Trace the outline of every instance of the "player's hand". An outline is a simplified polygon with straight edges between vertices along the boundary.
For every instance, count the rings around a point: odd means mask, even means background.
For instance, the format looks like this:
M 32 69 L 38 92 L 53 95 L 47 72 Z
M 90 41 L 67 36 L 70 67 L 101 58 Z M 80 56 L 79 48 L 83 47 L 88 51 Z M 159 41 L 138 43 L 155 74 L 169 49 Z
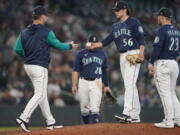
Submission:
M 74 96 L 76 94 L 78 90 L 77 86 L 72 86 L 72 92 Z
M 104 87 L 103 90 L 103 92 L 110 92 L 111 94 L 112 90 L 109 88 L 111 87 Z
M 100 42 L 96 42 L 98 43 L 92 43 L 88 45 L 89 44 L 86 44 L 86 48 L 89 50 L 94 50 L 94 49 L 102 47 L 102 43 Z
M 144 60 L 144 54 L 140 52 L 139 55 L 139 59 Z
M 138 55 L 137 60 L 136 58 L 136 63 L 142 63 L 144 60 L 144 54 L 140 52 Z
M 142 45 L 140 45 L 140 47 L 139 56 L 138 56 L 141 61 L 144 61 L 144 51 L 145 47 Z
M 178 62 L 180 61 L 180 57 L 179 55 L 176 59 L 177 63 Z
M 112 94 L 112 90 L 108 87 L 104 87 L 103 91 L 106 99 L 107 99 L 109 103 L 113 104 L 117 102 L 116 97 Z
M 154 66 L 152 64 L 148 64 L 148 66 L 149 74 L 154 75 L 155 71 L 154 70 Z
M 92 44 L 94 43 L 88 42 L 87 41 L 86 46 L 87 49 L 92 51 L 96 49 L 96 47 Z
M 79 45 L 76 43 L 73 42 L 75 41 L 71 41 L 70 44 L 72 45 L 72 49 L 74 49 L 78 48 Z
M 92 45 L 92 43 L 91 42 L 87 42 L 85 46 L 87 49 L 90 49 Z

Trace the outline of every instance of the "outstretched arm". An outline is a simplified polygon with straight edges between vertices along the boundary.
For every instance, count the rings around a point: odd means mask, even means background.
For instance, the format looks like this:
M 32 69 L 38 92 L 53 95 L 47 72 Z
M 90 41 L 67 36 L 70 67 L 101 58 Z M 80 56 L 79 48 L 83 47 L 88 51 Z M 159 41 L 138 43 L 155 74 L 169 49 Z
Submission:
M 53 31 L 50 31 L 48 35 L 48 43 L 53 47 L 59 50 L 67 50 L 74 49 L 78 47 L 78 44 L 76 44 L 73 42 L 70 43 L 72 44 L 68 44 L 60 42 L 56 37 Z
M 110 33 L 107 35 L 105 39 L 100 42 L 94 43 L 93 42 L 91 46 L 86 46 L 86 48 L 90 50 L 94 50 L 95 48 L 99 48 L 107 46 L 114 40 L 112 29 L 111 29 Z

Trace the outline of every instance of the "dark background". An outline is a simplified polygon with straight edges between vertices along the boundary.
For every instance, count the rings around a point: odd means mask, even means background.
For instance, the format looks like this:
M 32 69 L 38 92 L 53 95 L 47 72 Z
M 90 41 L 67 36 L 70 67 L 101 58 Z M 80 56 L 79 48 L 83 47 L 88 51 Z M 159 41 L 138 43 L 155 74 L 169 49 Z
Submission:
M 24 71 L 22 61 L 20 57 L 16 55 L 13 49 L 17 37 L 21 30 L 32 22 L 31 15 L 33 8 L 37 5 L 42 5 L 47 8 L 50 14 L 48 22 L 46 25 L 52 29 L 56 34 L 60 41 L 65 42 L 73 40 L 80 44 L 79 50 L 80 49 L 84 48 L 85 43 L 89 34 L 94 33 L 98 34 L 99 38 L 103 39 L 107 34 L 110 29 L 112 24 L 117 21 L 114 14 L 111 9 L 113 7 L 115 0 L 0 0 L 0 114 L 2 114 L 5 108 L 15 107 L 18 114 L 18 108 L 22 105 L 26 105 L 33 93 L 32 84 Z M 78 102 L 75 97 L 72 96 L 71 91 L 71 79 L 72 65 L 76 51 L 62 52 L 52 49 L 52 56 L 51 63 L 49 67 L 49 78 L 48 95 L 51 107 L 62 109 L 58 107 L 78 106 Z M 153 15 L 154 12 L 158 11 L 160 7 L 170 7 L 174 13 L 173 24 L 180 28 L 180 0 L 126 0 L 129 4 L 132 12 L 131 15 L 139 19 L 144 29 L 146 42 L 145 56 L 148 61 L 152 49 L 152 45 L 154 38 L 154 31 L 159 27 L 156 22 L 156 19 Z M 137 84 L 138 86 L 141 105 L 144 108 L 162 108 L 161 102 L 156 90 L 153 79 L 147 72 L 147 60 L 146 62 L 142 64 L 139 77 Z M 119 54 L 113 42 L 109 47 L 104 49 L 108 56 L 110 86 L 113 90 L 113 94 L 117 97 L 117 106 L 123 107 L 123 95 L 124 91 L 122 79 L 120 72 L 119 61 Z M 178 79 L 177 86 L 177 93 L 180 98 L 180 82 Z

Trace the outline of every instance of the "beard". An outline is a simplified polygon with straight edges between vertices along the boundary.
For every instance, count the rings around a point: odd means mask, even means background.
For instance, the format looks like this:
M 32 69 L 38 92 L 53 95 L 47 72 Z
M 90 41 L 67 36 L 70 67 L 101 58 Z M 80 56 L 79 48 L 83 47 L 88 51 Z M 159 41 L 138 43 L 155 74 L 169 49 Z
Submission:
M 116 15 L 117 20 L 118 19 L 121 19 L 123 17 L 119 15 Z
M 158 23 L 161 27 L 162 25 L 162 24 L 159 20 Z

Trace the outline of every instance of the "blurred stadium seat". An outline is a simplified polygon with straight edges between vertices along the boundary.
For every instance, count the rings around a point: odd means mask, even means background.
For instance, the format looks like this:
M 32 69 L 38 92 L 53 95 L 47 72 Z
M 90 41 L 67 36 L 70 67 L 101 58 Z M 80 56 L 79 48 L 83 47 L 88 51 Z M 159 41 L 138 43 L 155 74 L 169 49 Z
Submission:
M 21 29 L 27 26 L 31 21 L 31 12 L 34 6 L 39 5 L 44 5 L 50 12 L 48 24 L 47 25 L 54 30 L 56 34 L 61 41 L 69 41 L 74 40 L 80 43 L 82 49 L 89 34 L 93 32 L 97 33 L 101 39 L 106 36 L 107 33 L 110 29 L 112 23 L 116 21 L 115 17 L 111 9 L 115 0 L 38 0 L 1 0 L 0 3 L 0 73 L 0 104 L 6 104 L 10 105 L 19 104 L 26 104 L 29 99 L 32 95 L 33 89 L 29 79 L 28 78 L 25 73 L 20 59 L 13 51 L 16 39 Z M 58 106 L 77 104 L 77 102 L 71 94 L 71 75 L 73 59 L 76 52 L 59 52 L 52 49 L 52 58 L 49 70 L 49 88 L 52 90 L 49 93 L 49 98 L 51 105 Z M 135 16 L 140 19 L 146 34 L 146 59 L 148 59 L 151 51 L 151 47 L 153 40 L 154 29 L 158 27 L 152 13 L 156 11 L 162 6 L 171 7 L 176 15 L 174 17 L 176 26 L 180 28 L 180 0 L 127 0 L 132 9 L 132 16 Z M 152 107 L 156 105 L 159 106 L 160 101 L 155 88 L 152 77 L 149 76 L 147 72 L 147 62 L 142 64 L 140 76 L 138 82 L 139 93 L 142 106 L 147 106 Z M 119 105 L 122 105 L 123 92 L 122 79 L 120 75 L 119 62 L 119 57 L 118 52 L 114 49 L 115 45 L 112 44 L 109 50 L 105 49 L 108 55 L 110 82 L 113 92 L 118 98 Z M 180 82 L 178 79 L 178 85 L 177 90 L 180 95 Z

